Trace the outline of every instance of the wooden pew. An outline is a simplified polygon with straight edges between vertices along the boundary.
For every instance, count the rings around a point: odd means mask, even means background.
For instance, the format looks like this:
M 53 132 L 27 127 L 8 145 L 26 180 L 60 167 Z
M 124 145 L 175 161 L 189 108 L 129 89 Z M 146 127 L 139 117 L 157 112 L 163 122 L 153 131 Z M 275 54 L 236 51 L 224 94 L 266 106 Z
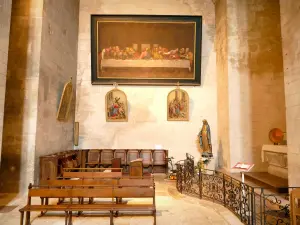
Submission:
M 83 188 L 90 188 L 95 186 L 96 185 L 105 185 L 109 186 L 110 185 L 114 186 L 119 185 L 124 187 L 126 186 L 130 186 L 135 185 L 143 187 L 149 187 L 153 186 L 153 176 L 149 176 L 151 177 L 145 177 L 141 179 L 135 179 L 125 178 L 119 179 L 120 178 L 105 179 L 89 179 L 67 180 L 46 180 L 40 182 L 40 187 L 46 187 L 51 188 L 55 187 L 60 188 L 67 188 L 79 186 Z M 119 203 L 124 203 L 121 198 L 116 198 L 116 202 Z M 41 198 L 41 204 L 44 204 L 44 198 Z M 84 199 L 80 199 L 79 201 L 82 205 Z M 93 203 L 93 199 L 90 199 L 89 204 Z M 48 199 L 46 198 L 45 204 L 48 204 Z M 58 204 L 63 203 L 63 200 L 60 200 Z M 43 211 L 41 214 L 44 215 Z
M 119 179 L 117 185 L 114 184 L 110 185 L 98 185 L 95 183 L 102 183 L 97 180 L 89 181 L 69 180 L 48 181 L 48 185 L 36 186 L 29 185 L 27 205 L 19 210 L 21 214 L 20 225 L 23 225 L 24 213 L 26 212 L 25 224 L 30 225 L 30 211 L 60 211 L 65 212 L 65 225 L 72 225 L 72 212 L 77 211 L 106 211 L 110 213 L 110 224 L 113 225 L 113 212 L 126 211 L 151 211 L 154 218 L 154 225 L 156 224 L 155 190 L 154 178 L 148 179 Z M 31 197 L 50 198 L 69 198 L 71 199 L 70 203 L 61 205 L 46 205 L 42 204 L 38 205 L 31 205 Z M 140 204 L 136 205 L 120 204 L 115 203 L 113 198 L 153 198 L 152 204 Z M 111 198 L 113 202 L 102 204 L 74 204 L 72 200 L 74 198 Z M 71 184 L 75 184 L 71 188 L 65 189 L 61 189 L 62 185 L 67 185 L 69 188 Z M 83 188 L 92 185 L 92 189 Z M 80 185 L 81 181 L 84 185 Z
M 30 211 L 58 211 L 65 212 L 65 225 L 72 225 L 72 216 L 70 213 L 75 206 L 76 208 L 76 204 L 73 204 L 72 199 L 75 198 L 87 198 L 91 197 L 106 198 L 111 198 L 113 195 L 113 186 L 96 186 L 92 189 L 85 189 L 78 186 L 74 188 L 70 189 L 62 189 L 55 187 L 49 188 L 51 187 L 34 186 L 30 184 L 28 192 L 28 198 L 27 205 L 19 210 L 21 214 L 20 225 L 23 225 L 24 215 L 26 211 L 25 225 L 30 225 Z M 34 197 L 47 198 L 70 198 L 71 200 L 70 204 L 58 205 L 42 205 L 44 204 L 36 205 L 32 205 L 30 200 Z M 102 205 L 86 205 L 78 204 L 77 208 L 81 209 L 77 211 L 83 211 L 83 208 L 87 209 L 90 211 L 106 211 L 110 213 L 112 222 L 113 211 L 112 210 L 112 204 Z

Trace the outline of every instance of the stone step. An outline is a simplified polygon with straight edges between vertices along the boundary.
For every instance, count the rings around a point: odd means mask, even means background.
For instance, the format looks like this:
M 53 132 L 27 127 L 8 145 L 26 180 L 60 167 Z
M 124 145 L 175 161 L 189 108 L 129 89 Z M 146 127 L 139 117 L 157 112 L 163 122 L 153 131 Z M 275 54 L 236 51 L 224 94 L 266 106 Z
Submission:
M 288 184 L 288 180 L 280 177 L 275 176 L 266 172 L 247 172 L 245 173 L 244 174 L 246 179 L 252 180 L 253 181 L 257 181 L 261 183 L 263 183 L 270 187 L 275 189 L 280 193 L 285 193 L 289 190 L 287 190 Z

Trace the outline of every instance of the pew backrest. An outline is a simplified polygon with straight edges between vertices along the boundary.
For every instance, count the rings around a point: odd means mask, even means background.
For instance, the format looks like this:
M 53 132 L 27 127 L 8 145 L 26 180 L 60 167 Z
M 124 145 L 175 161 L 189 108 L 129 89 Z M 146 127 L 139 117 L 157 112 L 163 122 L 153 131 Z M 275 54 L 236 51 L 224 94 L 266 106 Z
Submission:
M 79 179 L 77 180 L 48 180 L 40 181 L 40 187 L 57 186 L 64 187 L 68 187 L 73 186 L 71 187 L 78 186 L 85 186 L 104 185 L 112 185 L 110 186 L 117 185 L 118 183 L 118 179 Z
M 89 179 L 106 178 L 121 178 L 122 176 L 122 172 L 72 172 L 64 171 L 63 174 L 63 178 L 72 178 Z

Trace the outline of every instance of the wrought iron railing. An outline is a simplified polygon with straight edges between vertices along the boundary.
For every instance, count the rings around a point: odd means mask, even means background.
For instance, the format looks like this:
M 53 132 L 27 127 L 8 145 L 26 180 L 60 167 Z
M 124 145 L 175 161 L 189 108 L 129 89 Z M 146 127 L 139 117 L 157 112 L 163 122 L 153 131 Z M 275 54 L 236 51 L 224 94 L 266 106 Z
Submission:
M 235 214 L 244 224 L 251 225 L 286 225 L 291 224 L 290 217 L 289 193 L 292 189 L 300 187 L 284 187 L 287 193 L 277 193 L 273 190 L 267 188 L 250 186 L 228 175 L 217 171 L 200 169 L 195 165 L 193 156 L 186 154 L 186 160 L 183 160 L 176 163 L 177 175 L 177 182 L 176 184 L 177 190 L 181 193 L 204 199 L 210 200 L 223 205 Z

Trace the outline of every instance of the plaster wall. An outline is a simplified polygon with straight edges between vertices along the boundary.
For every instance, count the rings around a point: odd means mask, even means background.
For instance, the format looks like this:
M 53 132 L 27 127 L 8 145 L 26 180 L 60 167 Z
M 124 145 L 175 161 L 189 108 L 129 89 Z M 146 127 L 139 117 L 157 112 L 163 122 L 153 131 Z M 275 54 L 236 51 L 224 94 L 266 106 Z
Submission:
M 207 119 L 211 127 L 213 151 L 216 156 L 218 150 L 217 133 L 217 108 L 216 53 L 214 49 L 215 25 L 215 16 L 214 6 L 211 0 L 190 1 L 162 0 L 143 1 L 135 0 L 101 0 L 97 1 L 81 0 L 80 7 L 78 57 L 76 110 L 76 120 L 80 125 L 78 148 L 150 148 L 160 145 L 164 148 L 169 150 L 169 155 L 174 157 L 175 161 L 186 158 L 184 153 L 188 152 L 198 158 L 200 157 L 196 141 L 197 135 L 202 125 L 202 119 Z M 176 87 L 148 86 L 119 86 L 127 95 L 129 106 L 129 120 L 125 123 L 105 122 L 105 94 L 114 87 L 112 86 L 91 85 L 90 18 L 90 14 L 116 14 L 181 15 L 203 15 L 202 59 L 202 83 L 200 87 L 182 87 L 190 95 L 190 122 L 167 122 L 167 94 Z

